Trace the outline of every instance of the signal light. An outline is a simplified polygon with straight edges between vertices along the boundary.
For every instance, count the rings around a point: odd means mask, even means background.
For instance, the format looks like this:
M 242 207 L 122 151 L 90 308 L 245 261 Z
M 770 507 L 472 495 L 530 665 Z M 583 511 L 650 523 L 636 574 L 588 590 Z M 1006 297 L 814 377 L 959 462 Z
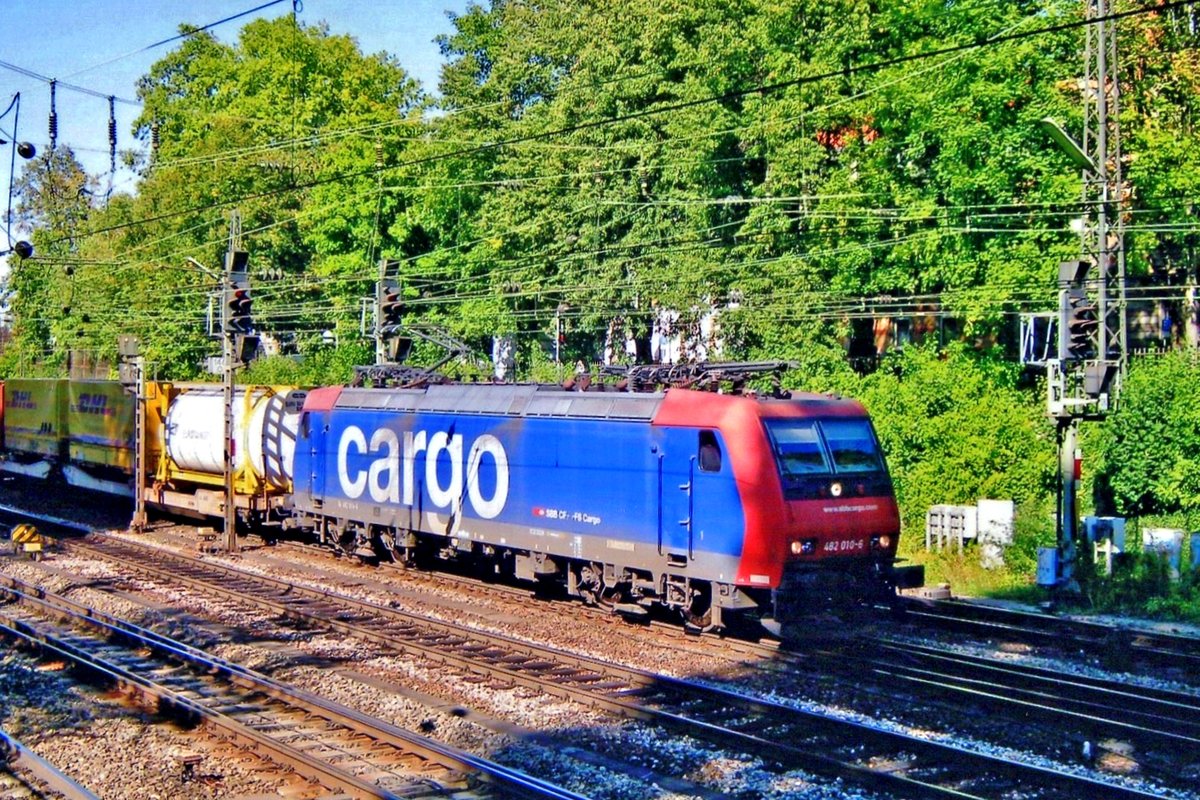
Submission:
M 801 540 L 793 540 L 790 544 L 790 550 L 793 555 L 810 555 L 815 553 L 817 548 L 817 540 L 814 538 L 808 538 Z
M 397 332 L 402 326 L 402 319 L 404 311 L 404 304 L 402 296 L 402 291 L 399 285 L 389 280 L 380 284 L 379 288 L 378 313 L 380 331 L 385 334 Z
M 250 286 L 245 282 L 235 282 L 232 286 L 228 287 L 225 294 L 225 332 L 231 334 L 249 334 L 253 331 L 252 308 L 252 300 Z
M 1084 290 L 1076 288 L 1067 290 L 1063 310 L 1063 324 L 1066 337 L 1066 353 L 1068 358 L 1081 360 L 1093 357 L 1095 353 L 1094 335 L 1100 324 L 1096 315 L 1097 307 L 1091 301 Z

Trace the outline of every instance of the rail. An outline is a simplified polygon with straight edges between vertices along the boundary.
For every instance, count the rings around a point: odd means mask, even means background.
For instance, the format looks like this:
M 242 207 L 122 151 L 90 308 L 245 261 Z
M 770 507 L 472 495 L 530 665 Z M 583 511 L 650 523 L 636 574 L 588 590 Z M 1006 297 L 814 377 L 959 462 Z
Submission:
M 99 800 L 98 796 L 78 783 L 61 770 L 43 758 L 6 732 L 0 730 L 0 766 L 12 771 L 29 774 L 37 781 L 68 800 Z
M 230 597 L 427 660 L 453 665 L 469 673 L 490 675 L 619 714 L 652 722 L 721 746 L 758 754 L 782 765 L 845 778 L 912 797 L 998 797 L 1017 788 L 1053 788 L 1057 796 L 1120 800 L 1147 799 L 1157 795 L 1131 787 L 992 755 L 840 717 L 831 716 L 691 681 L 660 675 L 411 614 L 395 609 L 122 540 L 104 538 L 68 546 L 115 562 L 132 571 L 213 594 Z M 993 786 L 981 794 L 963 793 L 962 785 L 981 784 L 979 776 L 988 775 Z M 871 767 L 862 753 L 867 744 L 875 751 L 873 761 L 891 767 Z

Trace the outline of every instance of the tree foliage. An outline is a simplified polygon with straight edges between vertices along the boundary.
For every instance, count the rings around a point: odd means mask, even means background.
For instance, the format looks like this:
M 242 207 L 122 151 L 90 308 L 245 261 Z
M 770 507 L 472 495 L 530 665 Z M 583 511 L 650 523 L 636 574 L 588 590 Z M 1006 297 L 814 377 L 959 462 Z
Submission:
M 1180 352 L 1135 364 L 1125 382 L 1121 402 L 1095 443 L 1099 453 L 1095 479 L 1100 496 L 1116 514 L 1132 516 L 1179 513 L 1200 519 L 1200 460 L 1195 456 L 1200 450 L 1200 363 L 1194 353 Z

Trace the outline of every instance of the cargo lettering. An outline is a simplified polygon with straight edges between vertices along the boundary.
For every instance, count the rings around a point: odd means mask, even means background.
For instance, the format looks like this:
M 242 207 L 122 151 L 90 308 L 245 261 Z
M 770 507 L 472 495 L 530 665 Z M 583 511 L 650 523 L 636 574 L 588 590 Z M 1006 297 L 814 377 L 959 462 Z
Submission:
M 457 516 L 463 502 L 465 481 L 467 498 L 476 515 L 483 519 L 493 519 L 503 511 L 509 488 L 509 469 L 506 451 L 500 441 L 490 434 L 481 435 L 473 441 L 465 459 L 463 437 L 445 432 L 405 431 L 402 442 L 396 432 L 385 428 L 376 429 L 368 440 L 363 430 L 356 426 L 348 426 L 341 435 L 337 451 L 337 469 L 341 490 L 348 499 L 358 499 L 366 493 L 375 502 L 413 506 L 416 501 L 417 474 L 416 467 L 418 453 L 424 453 L 424 482 L 430 502 L 439 509 L 448 509 Z M 484 456 L 491 456 L 495 470 L 495 485 L 490 497 L 485 497 L 479 478 Z M 350 469 L 351 453 L 357 456 L 372 456 L 369 467 Z M 444 452 L 451 469 L 444 479 L 439 475 L 438 460 Z
M 7 405 L 9 408 L 20 409 L 36 410 L 37 406 L 36 402 L 32 399 L 32 392 L 25 390 L 18 390 L 10 393 Z
M 87 414 L 103 416 L 114 416 L 116 412 L 115 408 L 108 405 L 108 397 L 103 394 L 97 394 L 81 393 L 79 397 L 78 403 L 73 405 L 70 410 L 74 413 Z

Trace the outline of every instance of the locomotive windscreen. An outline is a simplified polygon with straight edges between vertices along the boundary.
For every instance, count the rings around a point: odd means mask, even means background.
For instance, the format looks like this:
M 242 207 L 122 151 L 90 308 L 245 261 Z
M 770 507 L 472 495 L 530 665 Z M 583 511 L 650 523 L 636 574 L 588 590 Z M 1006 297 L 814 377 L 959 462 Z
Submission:
M 764 421 L 779 467 L 786 495 L 791 499 L 804 499 L 819 496 L 819 489 L 825 482 L 811 479 L 836 475 L 868 477 L 874 475 L 887 480 L 879 447 L 869 422 L 864 419 L 805 419 L 775 418 Z
M 869 423 L 864 420 L 826 420 L 818 423 L 833 460 L 836 471 L 840 474 L 849 473 L 874 472 L 882 469 L 882 460 Z

